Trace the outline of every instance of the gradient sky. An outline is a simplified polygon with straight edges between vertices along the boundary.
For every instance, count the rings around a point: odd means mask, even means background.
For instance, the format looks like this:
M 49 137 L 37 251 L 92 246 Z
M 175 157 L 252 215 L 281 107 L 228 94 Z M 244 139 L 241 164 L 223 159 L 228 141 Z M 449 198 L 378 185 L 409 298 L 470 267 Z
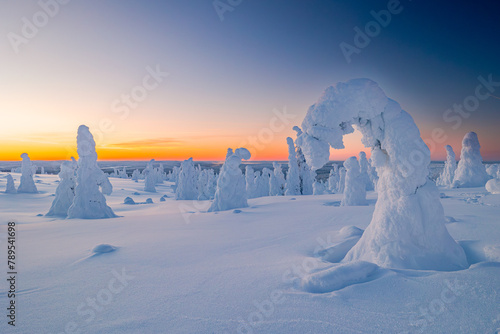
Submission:
M 88 124 L 96 139 L 100 159 L 143 159 L 180 160 L 193 156 L 195 160 L 222 160 L 228 147 L 250 146 L 254 160 L 283 160 L 287 158 L 286 136 L 295 136 L 291 126 L 300 124 L 309 106 L 314 103 L 328 85 L 358 77 L 367 77 L 379 83 L 388 96 L 396 100 L 413 116 L 432 152 L 432 159 L 443 160 L 445 154 L 444 145 L 451 144 L 459 156 L 462 136 L 469 131 L 478 132 L 484 160 L 500 160 L 500 99 L 489 97 L 459 125 L 442 120 L 445 111 L 475 93 L 479 75 L 500 82 L 500 27 L 498 20 L 500 5 L 492 1 L 434 3 L 419 1 L 401 1 L 402 11 L 392 17 L 391 22 L 347 63 L 339 46 L 342 41 L 354 45 L 355 26 L 364 30 L 365 24 L 374 20 L 369 12 L 387 9 L 387 1 L 244 0 L 220 20 L 211 0 L 140 1 L 136 0 L 73 0 L 59 7 L 59 11 L 15 52 L 9 39 L 9 33 L 22 35 L 23 17 L 32 22 L 42 7 L 35 1 L 5 0 L 0 5 L 0 20 L 4 37 L 0 41 L 0 160 L 18 160 L 21 153 L 26 152 L 35 160 L 66 159 L 76 154 L 76 130 L 80 124 Z M 142 83 L 150 68 L 158 67 L 170 74 L 126 115 L 114 112 L 113 103 Z M 332 150 L 331 160 L 340 160 L 364 150 L 358 133 L 346 137 L 346 150 Z M 284 126 L 276 120 L 276 111 L 284 111 L 296 117 Z M 250 145 L 251 138 L 260 136 L 266 139 Z M 432 139 L 434 129 L 442 129 L 442 134 Z M 492 94 L 500 97 L 500 86 Z

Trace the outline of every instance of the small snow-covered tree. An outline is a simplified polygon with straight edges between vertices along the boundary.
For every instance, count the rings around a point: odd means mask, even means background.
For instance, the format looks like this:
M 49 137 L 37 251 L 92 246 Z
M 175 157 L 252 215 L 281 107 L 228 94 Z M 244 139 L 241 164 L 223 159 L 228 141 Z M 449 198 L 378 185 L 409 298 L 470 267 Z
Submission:
M 493 178 L 498 178 L 498 175 L 500 171 L 499 168 L 499 164 L 488 164 L 490 165 L 486 166 L 486 171 L 489 176 Z
M 247 198 L 251 199 L 252 198 L 256 198 L 260 196 L 258 196 L 257 187 L 257 181 L 258 173 L 254 172 L 253 168 L 249 165 L 248 164 L 245 168 L 245 176 L 246 186 Z
M 132 180 L 134 181 L 138 181 L 140 176 L 140 173 L 138 169 L 135 169 L 132 174 Z
M 332 193 L 337 193 L 338 191 L 338 187 L 339 177 L 340 179 L 338 168 L 338 164 L 334 163 L 332 166 L 332 168 L 330 171 L 328 181 L 328 190 Z
M 455 154 L 452 147 L 450 145 L 446 145 L 445 148 L 447 152 L 447 159 L 445 163 L 444 168 L 442 172 L 436 181 L 437 186 L 441 186 L 448 187 L 452 185 L 455 173 L 457 166 Z
M 325 193 L 326 189 L 325 184 L 320 180 L 315 180 L 313 184 L 313 195 L 321 195 Z
M 146 168 L 143 170 L 143 174 L 145 178 L 144 189 L 144 191 L 149 192 L 156 192 L 156 186 L 155 188 L 156 183 L 156 179 L 155 170 L 153 166 L 154 159 L 151 159 L 147 164 Z
M 215 191 L 215 177 L 213 169 L 206 169 L 200 171 L 198 175 L 198 182 L 197 186 L 198 190 L 198 200 L 208 200 L 213 198 Z
M 378 180 L 379 178 L 375 167 L 373 166 L 372 161 L 371 159 L 368 160 L 369 164 L 369 176 L 372 183 L 375 191 L 377 191 L 377 186 Z
M 345 189 L 346 170 L 346 168 L 342 166 L 342 167 L 339 168 L 339 179 L 337 187 L 339 193 L 343 194 Z
M 288 171 L 286 177 L 286 188 L 285 195 L 301 195 L 300 184 L 299 171 L 298 166 L 295 149 L 295 145 L 293 140 L 291 137 L 287 137 L 287 141 L 289 154 Z
M 17 190 L 18 193 L 39 193 L 33 179 L 33 167 L 30 159 L 27 153 L 21 154 L 22 162 L 21 172 L 22 172 L 20 184 Z M 36 171 L 36 166 L 35 169 Z
M 362 180 L 366 185 L 366 191 L 370 191 L 374 190 L 374 186 L 370 178 L 369 173 L 370 166 L 368 161 L 366 157 L 366 153 L 362 150 L 359 154 L 360 177 Z
M 256 177 L 255 182 L 256 182 L 257 190 L 257 197 L 260 197 L 269 196 L 270 190 L 270 177 L 271 171 L 267 168 L 263 168 L 262 173 Z
M 208 211 L 210 212 L 217 211 L 221 211 L 239 208 L 248 207 L 247 199 L 246 184 L 243 174 L 240 168 L 241 160 L 248 160 L 251 156 L 250 152 L 245 148 L 237 148 L 233 154 L 227 157 L 221 170 L 218 178 L 216 192 L 211 206 Z
M 61 181 L 56 189 L 55 198 L 52 203 L 51 207 L 46 215 L 47 216 L 59 216 L 66 217 L 68 214 L 68 209 L 72 204 L 75 196 L 76 180 L 76 175 L 77 163 L 72 156 L 72 161 L 65 161 L 61 163 L 61 167 L 59 175 Z
M 176 189 L 175 196 L 176 200 L 196 200 L 198 197 L 198 191 L 197 186 L 198 176 L 196 172 L 192 158 L 182 161 L 178 179 L 178 184 Z
M 483 187 L 490 178 L 486 171 L 486 169 L 482 162 L 482 158 L 480 152 L 480 146 L 477 134 L 474 132 L 469 132 L 464 137 L 462 143 L 462 147 L 460 159 L 458 166 L 455 172 L 453 183 L 453 187 Z
M 356 157 L 350 157 L 344 162 L 344 166 L 346 170 L 344 194 L 341 204 L 343 206 L 352 206 L 367 205 L 366 196 L 366 180 L 361 173 L 360 166 Z
M 68 210 L 68 218 L 83 218 L 88 219 L 109 218 L 116 217 L 112 209 L 106 204 L 106 200 L 98 185 L 109 183 L 105 174 L 97 165 L 97 154 L 95 150 L 95 141 L 87 126 L 82 125 L 78 128 L 77 143 L 77 151 L 79 156 L 77 174 L 77 185 L 75 189 L 75 196 L 72 204 Z
M 273 196 L 283 196 L 284 194 L 286 181 L 285 180 L 281 165 L 275 162 L 273 162 L 273 171 L 270 176 L 270 195 Z
M 15 187 L 13 177 L 12 178 L 11 174 L 7 174 L 6 178 L 7 180 L 5 193 L 17 193 L 17 191 Z

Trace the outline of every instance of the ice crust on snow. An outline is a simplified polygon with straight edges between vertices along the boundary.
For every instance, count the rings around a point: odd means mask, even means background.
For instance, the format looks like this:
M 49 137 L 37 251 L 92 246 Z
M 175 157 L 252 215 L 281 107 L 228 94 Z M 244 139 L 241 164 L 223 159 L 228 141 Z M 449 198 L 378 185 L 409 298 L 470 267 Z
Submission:
M 474 132 L 469 132 L 464 137 L 462 143 L 462 147 L 460 159 L 458 166 L 455 172 L 453 183 L 453 187 L 483 187 L 490 178 L 486 171 L 486 169 L 482 162 L 482 158 L 480 152 L 480 146 L 477 134 Z
M 419 131 L 411 116 L 395 101 L 387 97 L 380 87 L 374 81 L 367 79 L 356 79 L 328 87 L 316 103 L 310 107 L 302 124 L 303 132 L 298 139 L 302 150 L 314 169 L 321 168 L 329 159 L 330 146 L 337 149 L 344 148 L 343 136 L 354 131 L 353 125 L 363 134 L 362 143 L 372 149 L 372 162 L 376 168 L 379 179 L 377 186 L 378 197 L 371 223 L 359 241 L 346 255 L 343 262 L 366 261 L 371 262 L 383 267 L 410 269 L 456 270 L 464 268 L 468 265 L 464 251 L 452 238 L 446 230 L 444 212 L 436 186 L 428 179 L 430 159 L 430 151 L 421 138 Z
M 77 142 L 77 151 L 79 156 L 77 174 L 77 185 L 75 189 L 75 196 L 72 204 L 68 210 L 68 218 L 81 218 L 88 219 L 111 218 L 116 216 L 111 208 L 107 206 L 105 197 L 99 188 L 106 184 L 109 192 L 111 185 L 107 177 L 97 164 L 97 154 L 95 150 L 95 142 L 90 132 L 88 127 L 84 125 L 80 125 L 78 129 Z

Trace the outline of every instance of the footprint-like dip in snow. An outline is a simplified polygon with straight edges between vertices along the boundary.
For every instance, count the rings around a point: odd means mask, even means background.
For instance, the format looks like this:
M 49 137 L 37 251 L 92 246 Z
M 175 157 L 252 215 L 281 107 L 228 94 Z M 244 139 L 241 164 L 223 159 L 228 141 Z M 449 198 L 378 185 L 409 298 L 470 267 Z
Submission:
M 326 293 L 342 289 L 351 285 L 368 282 L 376 278 L 376 275 L 380 268 L 375 264 L 363 261 L 357 261 L 355 262 L 342 264 L 305 276 L 302 280 L 301 285 L 304 290 L 311 293 Z

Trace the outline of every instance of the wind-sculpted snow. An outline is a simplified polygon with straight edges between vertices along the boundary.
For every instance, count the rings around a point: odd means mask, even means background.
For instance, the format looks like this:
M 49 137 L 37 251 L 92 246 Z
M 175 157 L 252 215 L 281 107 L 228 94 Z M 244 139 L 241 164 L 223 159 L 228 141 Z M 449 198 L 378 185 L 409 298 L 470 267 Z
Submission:
M 462 149 L 459 163 L 455 173 L 453 184 L 454 187 L 483 187 L 490 178 L 486 171 L 486 169 L 482 162 L 482 158 L 480 152 L 480 146 L 477 134 L 474 132 L 469 132 L 464 137 L 462 143 Z
M 444 213 L 436 186 L 428 179 L 430 159 L 430 151 L 421 138 L 419 131 L 411 116 L 401 108 L 397 102 L 388 98 L 376 83 L 368 79 L 357 79 L 328 87 L 316 103 L 310 107 L 302 124 L 303 133 L 296 140 L 314 170 L 320 168 L 329 160 L 329 148 L 344 149 L 343 136 L 354 131 L 353 125 L 362 133 L 362 144 L 372 149 L 372 162 L 380 179 L 377 184 L 378 197 L 371 223 L 357 244 L 346 255 L 343 262 L 368 261 L 385 267 L 415 269 L 453 270 L 466 268 L 468 264 L 463 250 L 451 237 L 446 229 Z
M 95 150 L 95 141 L 87 126 L 82 125 L 78 128 L 77 143 L 77 151 L 79 156 L 77 174 L 77 185 L 75 189 L 75 196 L 72 204 L 68 210 L 68 218 L 83 218 L 88 219 L 111 218 L 116 216 L 111 208 L 107 206 L 105 196 L 100 192 L 99 186 L 107 185 L 109 181 L 104 173 L 97 165 L 97 154 Z M 109 184 L 107 191 L 111 185 Z
M 456 168 L 457 168 L 456 157 L 452 147 L 450 145 L 446 145 L 445 148 L 447 152 L 447 158 L 443 171 L 435 183 L 439 186 L 443 186 L 448 187 L 452 185 L 455 174 Z

